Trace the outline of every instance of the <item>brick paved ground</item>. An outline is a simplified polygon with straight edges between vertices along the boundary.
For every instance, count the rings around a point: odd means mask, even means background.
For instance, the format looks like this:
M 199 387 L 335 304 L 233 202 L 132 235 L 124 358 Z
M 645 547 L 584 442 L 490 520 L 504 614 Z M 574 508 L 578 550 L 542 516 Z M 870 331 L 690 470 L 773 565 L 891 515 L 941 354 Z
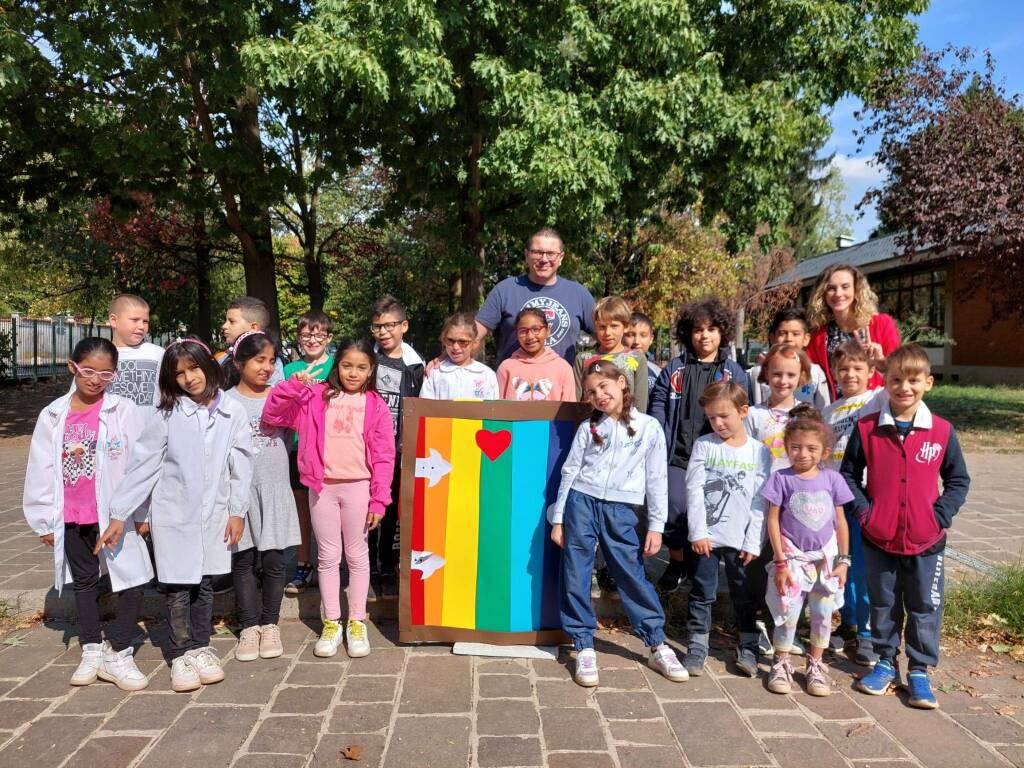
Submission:
M 556 661 L 487 660 L 453 656 L 447 646 L 398 646 L 396 623 L 388 618 L 371 624 L 374 653 L 364 660 L 318 660 L 311 655 L 318 623 L 284 622 L 285 657 L 243 664 L 230 658 L 231 636 L 216 636 L 214 644 L 226 659 L 227 680 L 190 695 L 170 693 L 168 670 L 161 657 L 165 629 L 159 620 L 144 624 L 148 636 L 139 635 L 138 662 L 151 681 L 148 691 L 127 695 L 106 683 L 73 690 L 66 683 L 79 657 L 75 625 L 57 620 L 9 634 L 0 644 L 0 765 L 20 768 L 102 765 L 106 768 L 137 766 L 265 767 L 362 765 L 427 768 L 431 766 L 645 766 L 909 766 L 965 768 L 1024 764 L 1024 668 L 1003 657 L 966 652 L 946 658 L 936 678 L 942 710 L 931 713 L 908 709 L 900 696 L 866 697 L 849 688 L 856 668 L 841 659 L 833 664 L 836 691 L 827 699 L 769 694 L 763 682 L 734 676 L 728 651 L 718 648 L 706 677 L 675 685 L 648 673 L 636 639 L 623 633 L 603 633 L 600 640 L 601 688 L 590 692 L 572 684 L 566 654 Z M 950 541 L 961 555 L 961 570 L 1019 558 L 1024 538 L 1024 489 L 1019 456 L 969 456 L 976 487 Z M 0 440 L 0 598 L 29 605 L 43 593 L 53 576 L 50 556 L 25 529 L 19 506 L 27 437 Z M 347 763 L 339 751 L 352 745 L 362 748 L 360 763 Z

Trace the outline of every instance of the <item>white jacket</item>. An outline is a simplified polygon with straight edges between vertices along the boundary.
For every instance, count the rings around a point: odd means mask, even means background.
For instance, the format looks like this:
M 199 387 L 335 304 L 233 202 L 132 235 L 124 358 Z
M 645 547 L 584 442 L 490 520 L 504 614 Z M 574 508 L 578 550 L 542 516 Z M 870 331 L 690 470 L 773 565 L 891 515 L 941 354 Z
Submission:
M 64 484 L 61 457 L 65 424 L 70 405 L 71 392 L 49 404 L 40 414 L 31 441 L 23 498 L 23 509 L 28 524 L 40 536 L 53 533 L 54 537 L 55 588 L 60 595 L 64 584 L 71 581 L 70 569 L 65 561 L 63 537 Z M 121 482 L 143 427 L 143 414 L 132 401 L 109 393 L 104 395 L 98 425 L 95 481 L 99 528 L 101 533 L 110 522 L 110 502 Z M 116 592 L 148 582 L 154 577 L 148 550 L 130 523 L 122 540 L 114 552 L 104 547 L 99 558 L 100 571 L 109 573 L 112 590 Z
M 231 566 L 231 550 L 223 539 L 229 516 L 245 518 L 249 507 L 252 477 L 252 438 L 248 416 L 241 404 L 219 392 L 212 411 L 183 396 L 171 412 L 157 410 L 146 423 L 145 431 L 133 455 L 124 481 L 110 504 L 110 517 L 125 520 L 150 499 L 151 530 L 159 579 L 168 584 L 197 584 L 203 576 L 228 573 Z
M 562 477 L 556 501 L 548 508 L 548 519 L 551 524 L 562 524 L 567 495 L 571 489 L 603 500 L 636 505 L 648 504 L 648 531 L 663 532 L 667 514 L 667 451 L 663 429 L 654 418 L 640 412 L 634 408 L 630 414 L 630 423 L 635 435 L 630 437 L 623 423 L 604 415 L 595 428 L 604 442 L 597 446 L 591 433 L 589 420 L 583 422 L 578 429 L 568 456 L 562 468 Z

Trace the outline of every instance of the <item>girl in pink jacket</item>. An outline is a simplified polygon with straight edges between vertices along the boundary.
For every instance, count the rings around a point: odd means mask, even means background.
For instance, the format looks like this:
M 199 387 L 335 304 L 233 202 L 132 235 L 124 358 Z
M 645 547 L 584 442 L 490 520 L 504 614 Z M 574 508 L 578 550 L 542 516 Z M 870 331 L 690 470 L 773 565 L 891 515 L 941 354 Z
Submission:
M 324 627 L 313 653 L 320 658 L 334 656 L 342 639 L 339 570 L 343 551 L 351 574 L 348 590 L 347 652 L 350 657 L 365 657 L 370 651 L 365 622 L 370 569 L 367 534 L 378 526 L 390 501 L 395 452 L 391 414 L 384 400 L 374 391 L 375 358 L 371 344 L 363 340 L 341 341 L 326 382 L 316 384 L 308 372 L 300 372 L 272 389 L 263 410 L 263 421 L 270 426 L 287 427 L 297 431 L 299 437 L 297 460 L 301 481 L 310 491 L 311 520 L 317 543 L 319 581 L 323 605 Z

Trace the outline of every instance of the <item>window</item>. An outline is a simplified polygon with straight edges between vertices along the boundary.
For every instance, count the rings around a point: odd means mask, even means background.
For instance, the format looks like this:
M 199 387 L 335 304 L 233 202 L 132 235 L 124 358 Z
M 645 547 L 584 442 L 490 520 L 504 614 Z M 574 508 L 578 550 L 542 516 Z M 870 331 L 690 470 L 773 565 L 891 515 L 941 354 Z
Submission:
M 872 280 L 872 286 L 879 298 L 880 310 L 893 316 L 897 321 L 906 322 L 913 315 L 920 316 L 928 326 L 939 331 L 945 331 L 946 277 L 946 269 L 929 269 L 905 271 Z

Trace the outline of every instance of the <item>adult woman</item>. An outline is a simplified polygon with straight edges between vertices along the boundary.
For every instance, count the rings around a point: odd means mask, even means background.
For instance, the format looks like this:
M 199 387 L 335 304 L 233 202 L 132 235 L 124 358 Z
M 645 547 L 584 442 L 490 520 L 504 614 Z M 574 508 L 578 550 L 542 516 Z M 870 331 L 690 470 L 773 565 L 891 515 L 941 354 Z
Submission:
M 848 264 L 837 264 L 827 268 L 820 275 L 807 307 L 807 318 L 813 330 L 807 352 L 812 362 L 816 363 L 825 371 L 832 400 L 841 396 L 835 376 L 830 366 L 831 357 L 837 348 L 846 341 L 856 341 L 866 348 L 876 369 L 869 383 L 869 387 L 880 387 L 884 383 L 878 367 L 892 351 L 900 345 L 899 332 L 892 317 L 878 311 L 877 298 L 864 274 L 857 268 Z

